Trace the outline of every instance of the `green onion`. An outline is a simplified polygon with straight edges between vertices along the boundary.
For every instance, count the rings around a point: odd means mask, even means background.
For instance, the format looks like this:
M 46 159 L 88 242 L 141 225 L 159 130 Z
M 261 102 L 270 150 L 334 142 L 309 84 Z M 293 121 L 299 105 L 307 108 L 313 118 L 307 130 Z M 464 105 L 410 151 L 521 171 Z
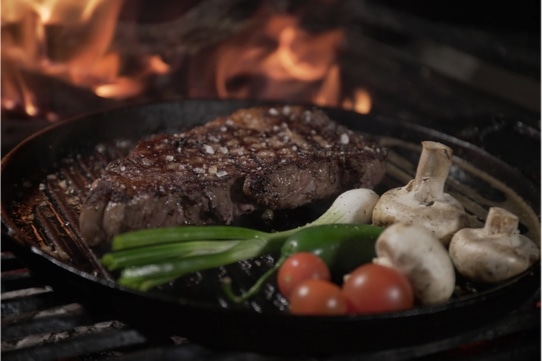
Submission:
M 138 230 L 117 235 L 113 238 L 112 245 L 112 250 L 115 251 L 145 246 L 176 242 L 204 240 L 236 240 L 258 238 L 267 234 L 257 230 L 242 227 L 226 226 L 180 226 L 178 227 L 167 227 Z
M 373 190 L 359 188 L 345 192 L 338 197 L 327 211 L 314 221 L 298 228 L 277 232 L 264 232 L 244 227 L 224 226 L 185 226 L 150 229 L 129 232 L 115 236 L 112 242 L 112 251 L 103 255 L 101 261 L 110 270 L 122 270 L 118 282 L 122 285 L 144 291 L 171 281 L 186 274 L 222 266 L 270 253 L 278 252 L 288 237 L 305 228 L 319 225 L 337 223 L 368 223 L 371 219 L 372 210 L 379 198 Z
M 158 244 L 145 247 L 144 252 L 138 248 L 132 248 L 105 254 L 100 261 L 110 270 L 115 270 L 132 266 L 139 266 L 177 259 L 183 257 L 195 256 L 212 252 L 219 252 L 232 247 L 240 241 L 203 241 L 178 243 Z
M 123 270 L 119 283 L 126 286 L 130 286 L 143 291 L 170 281 L 174 279 L 190 273 L 202 270 L 214 268 L 259 256 L 279 249 L 284 242 L 280 236 L 276 238 L 265 240 L 257 239 L 240 242 L 235 245 L 226 251 L 184 258 L 180 261 L 174 261 L 149 264 L 144 266 L 127 268 Z

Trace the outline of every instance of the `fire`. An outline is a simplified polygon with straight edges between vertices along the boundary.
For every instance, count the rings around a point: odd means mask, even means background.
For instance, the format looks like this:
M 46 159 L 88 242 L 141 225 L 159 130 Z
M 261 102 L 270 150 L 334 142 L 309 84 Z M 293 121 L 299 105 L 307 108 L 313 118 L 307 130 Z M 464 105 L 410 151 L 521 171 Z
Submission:
M 279 35 L 279 45 L 277 51 L 277 56 L 281 65 L 293 78 L 305 81 L 312 81 L 324 78 L 334 63 L 334 56 L 336 49 L 343 37 L 342 30 L 337 29 L 317 35 L 311 35 L 293 24 L 282 30 Z
M 96 86 L 93 88 L 96 95 L 106 98 L 118 99 L 122 99 L 134 97 L 144 92 L 145 88 L 145 77 L 156 74 L 167 74 L 170 70 L 170 66 L 162 61 L 162 59 L 158 56 L 151 56 L 144 59 L 144 69 L 132 77 L 123 76 L 117 77 L 113 82 Z M 106 65 L 104 69 L 111 69 L 111 67 Z
M 239 34 L 239 38 L 234 38 L 226 42 L 219 47 L 214 58 L 218 60 L 215 67 L 217 94 L 223 98 L 245 98 L 249 97 L 276 100 L 287 99 L 302 101 L 314 101 L 321 84 L 329 77 L 334 77 L 338 73 L 329 71 L 334 67 L 334 54 L 343 34 L 339 31 L 328 34 L 311 35 L 299 28 L 296 17 L 285 15 L 277 15 L 269 18 L 260 31 L 249 29 L 253 35 L 245 38 L 245 33 Z M 231 85 L 235 79 L 245 79 L 244 84 Z
M 149 66 L 139 68 L 137 74 L 123 75 L 123 57 L 113 46 L 115 31 L 124 0 L 3 0 L 2 8 L 2 108 L 10 110 L 21 108 L 28 116 L 36 116 L 41 111 L 38 97 L 40 90 L 32 84 L 36 74 L 48 76 L 76 87 L 92 90 L 99 96 L 118 99 L 124 99 L 138 95 L 144 90 L 145 77 L 156 73 L 160 74 L 168 71 L 167 65 L 152 56 L 143 56 L 139 63 Z
M 363 89 L 359 88 L 355 90 L 352 98 L 346 98 L 342 103 L 342 107 L 349 110 L 353 110 L 359 113 L 363 114 L 367 114 L 370 112 L 372 105 L 372 101 L 369 93 Z
M 312 103 L 323 106 L 339 106 L 365 114 L 371 110 L 371 99 L 366 91 L 359 89 L 351 96 L 341 95 L 341 71 L 337 59 L 337 54 L 341 47 L 344 39 L 344 31 L 339 28 L 312 34 L 301 27 L 296 16 L 279 14 L 267 17 L 265 21 L 257 22 L 255 27 L 250 27 L 244 32 L 220 45 L 214 53 L 206 55 L 212 62 L 203 66 L 211 71 L 205 72 L 198 68 L 190 72 L 194 74 L 206 74 L 212 80 L 201 81 L 201 76 L 189 82 L 193 85 L 188 95 L 192 97 L 213 96 L 205 84 L 214 83 L 216 87 L 216 92 L 220 98 L 250 98 L 296 102 Z
M 251 24 L 219 44 L 198 54 L 187 56 L 188 60 L 179 65 L 166 63 L 161 54 L 138 54 L 137 66 L 127 64 L 127 57 L 117 45 L 116 30 L 123 7 L 123 0 L 3 0 L 2 6 L 2 110 L 21 110 L 29 116 L 42 116 L 47 113 L 41 108 L 48 106 L 40 99 L 40 90 L 34 81 L 37 74 L 64 82 L 72 86 L 88 90 L 99 97 L 120 100 L 133 99 L 148 92 L 149 80 L 156 76 L 173 76 L 174 71 L 185 72 L 181 79 L 188 79 L 184 88 L 176 88 L 182 96 L 194 98 L 247 98 L 309 103 L 325 106 L 340 106 L 363 114 L 371 111 L 371 97 L 364 89 L 357 89 L 351 94 L 342 94 L 343 89 L 338 54 L 344 45 L 345 31 L 338 27 L 314 32 L 302 27 L 299 16 L 261 11 L 257 12 Z M 48 114 L 49 119 L 57 119 L 55 115 Z
M 92 73 L 93 65 L 106 55 L 107 43 L 114 28 L 121 1 L 70 1 L 4 0 L 2 6 L 2 105 L 9 109 L 20 107 L 31 117 L 39 113 L 39 104 L 32 86 L 31 73 L 44 74 L 64 80 L 76 85 L 86 86 L 93 81 L 99 81 L 100 74 Z M 99 16 L 94 14 L 104 14 Z

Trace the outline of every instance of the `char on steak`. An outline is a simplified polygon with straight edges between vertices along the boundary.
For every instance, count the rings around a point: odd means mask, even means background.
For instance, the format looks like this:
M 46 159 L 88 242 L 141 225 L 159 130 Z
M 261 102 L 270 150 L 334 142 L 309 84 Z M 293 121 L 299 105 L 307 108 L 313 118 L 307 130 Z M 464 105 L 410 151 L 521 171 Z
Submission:
M 185 225 L 230 224 L 240 217 L 256 210 L 278 210 L 291 209 L 320 200 L 329 199 L 350 188 L 359 187 L 372 188 L 381 181 L 385 172 L 386 151 L 377 144 L 333 121 L 321 109 L 296 106 L 285 106 L 280 108 L 258 107 L 238 110 L 229 116 L 221 117 L 182 133 L 156 135 L 139 142 L 126 157 L 112 162 L 107 166 L 103 175 L 94 181 L 81 209 L 80 228 L 85 241 L 92 246 L 109 240 L 117 233 L 151 227 Z

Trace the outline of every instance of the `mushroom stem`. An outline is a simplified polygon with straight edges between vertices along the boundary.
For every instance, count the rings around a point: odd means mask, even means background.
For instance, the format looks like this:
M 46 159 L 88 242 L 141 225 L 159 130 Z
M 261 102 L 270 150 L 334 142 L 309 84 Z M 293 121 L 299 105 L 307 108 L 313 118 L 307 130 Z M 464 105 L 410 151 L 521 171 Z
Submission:
M 485 233 L 488 235 L 501 234 L 510 236 L 517 232 L 519 221 L 518 217 L 510 212 L 502 208 L 498 207 L 493 207 L 489 209 L 489 210 L 484 228 Z
M 445 145 L 437 142 L 429 141 L 422 141 L 422 149 L 415 177 L 412 185 L 415 199 L 422 203 L 430 203 L 443 198 L 445 184 L 452 162 L 452 149 Z

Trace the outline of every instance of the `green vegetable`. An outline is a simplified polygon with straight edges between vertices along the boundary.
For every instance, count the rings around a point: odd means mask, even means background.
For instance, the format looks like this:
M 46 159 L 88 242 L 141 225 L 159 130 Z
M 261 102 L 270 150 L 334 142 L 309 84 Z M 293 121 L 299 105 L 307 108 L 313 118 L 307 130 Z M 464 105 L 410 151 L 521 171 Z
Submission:
M 384 228 L 366 224 L 329 224 L 315 226 L 298 231 L 287 239 L 281 248 L 281 254 L 274 266 L 270 269 L 247 291 L 242 295 L 238 296 L 234 294 L 231 288 L 231 280 L 226 279 L 224 283 L 224 290 L 230 299 L 236 302 L 241 302 L 253 296 L 260 291 L 262 287 L 267 281 L 280 267 L 289 256 L 299 252 L 312 252 L 321 258 L 328 266 L 332 273 L 344 275 L 360 265 L 369 262 L 376 256 L 375 247 L 376 240 Z
M 225 251 L 213 252 L 196 256 L 187 257 L 176 260 L 154 263 L 142 266 L 125 268 L 122 272 L 118 282 L 123 285 L 145 291 L 184 275 L 190 273 L 222 266 L 274 252 L 283 244 L 284 239 L 280 237 L 271 237 L 268 239 L 254 239 L 242 241 L 238 241 L 235 245 Z
M 112 251 L 103 255 L 101 261 L 110 270 L 122 270 L 118 282 L 123 285 L 144 291 L 168 282 L 189 273 L 222 266 L 270 253 L 279 252 L 286 239 L 300 230 L 322 224 L 339 223 L 361 223 L 369 221 L 378 197 L 374 191 L 360 188 L 347 191 L 340 195 L 326 212 L 312 223 L 293 229 L 270 233 L 242 227 L 224 226 L 191 226 L 169 227 L 135 231 L 117 235 L 112 242 Z
M 185 257 L 207 254 L 210 252 L 214 253 L 224 251 L 231 248 L 240 241 L 207 241 L 203 240 L 196 242 L 170 243 L 156 245 L 145 247 L 145 253 L 138 248 L 130 248 L 106 254 L 102 257 L 101 262 L 110 270 L 116 270 L 131 266 L 139 266 Z
M 152 245 L 176 242 L 182 242 L 204 240 L 240 240 L 256 238 L 269 238 L 269 233 L 243 227 L 227 226 L 180 226 L 178 227 L 167 227 L 139 230 L 116 235 L 112 241 L 112 251 L 116 251 L 131 248 L 144 247 Z M 281 232 L 277 236 L 285 238 L 299 229 L 321 224 L 344 223 L 348 224 L 367 223 L 371 221 L 373 209 L 379 198 L 374 191 L 364 188 L 360 188 L 347 191 L 339 195 L 327 211 L 314 221 L 302 227 Z
M 257 230 L 243 227 L 227 226 L 180 226 L 178 227 L 166 227 L 138 230 L 117 235 L 113 238 L 112 245 L 112 250 L 115 251 L 127 249 L 167 243 L 206 240 L 239 240 L 265 237 L 269 234 Z
M 384 228 L 366 224 L 330 224 L 324 225 L 316 226 L 299 231 L 287 239 L 281 249 L 281 257 L 287 257 L 295 253 L 302 252 L 312 252 L 321 258 L 328 266 L 332 272 L 337 272 L 343 274 L 349 271 L 363 263 L 371 261 L 376 256 L 375 245 L 377 239 Z

